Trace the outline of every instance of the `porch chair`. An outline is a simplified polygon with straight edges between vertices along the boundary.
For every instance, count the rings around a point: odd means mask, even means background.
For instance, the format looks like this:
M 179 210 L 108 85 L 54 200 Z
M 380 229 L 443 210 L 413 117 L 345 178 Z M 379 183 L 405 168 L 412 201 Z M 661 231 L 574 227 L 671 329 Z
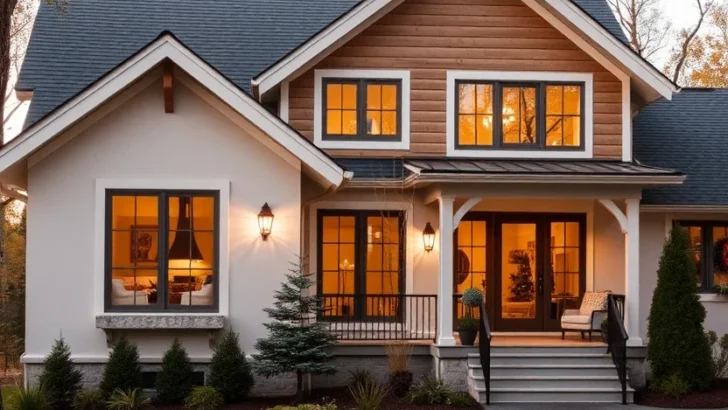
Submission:
M 148 296 L 146 292 L 140 291 L 127 290 L 124 286 L 124 281 L 121 279 L 112 279 L 111 294 L 112 305 L 148 305 Z
M 579 331 L 583 339 L 585 332 L 588 332 L 589 341 L 592 342 L 592 332 L 597 332 L 601 333 L 601 323 L 607 318 L 607 302 L 610 291 L 602 291 L 598 292 L 585 292 L 580 309 L 565 309 L 561 318 L 562 340 L 565 338 L 566 331 Z
M 181 300 L 180 304 L 184 306 L 208 306 L 214 304 L 214 287 L 211 276 L 206 276 L 204 283 L 199 291 L 184 292 L 181 296 Z

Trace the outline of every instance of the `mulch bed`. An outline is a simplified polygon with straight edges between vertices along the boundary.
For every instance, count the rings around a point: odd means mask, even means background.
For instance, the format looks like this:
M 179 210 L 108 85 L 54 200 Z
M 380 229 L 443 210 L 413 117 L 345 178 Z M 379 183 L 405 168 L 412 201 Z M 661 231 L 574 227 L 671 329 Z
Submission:
M 719 380 L 711 390 L 695 393 L 676 399 L 671 397 L 667 397 L 651 389 L 647 389 L 641 392 L 636 393 L 635 398 L 635 403 L 639 405 L 662 408 L 687 409 L 707 409 L 728 408 L 728 380 Z
M 337 406 L 342 410 L 346 410 L 355 409 L 355 404 L 346 389 L 333 389 L 327 390 L 314 391 L 312 399 L 307 403 L 322 403 L 334 401 Z M 225 406 L 225 410 L 266 410 L 277 405 L 291 405 L 295 404 L 295 400 L 292 396 L 288 398 L 272 398 L 268 399 L 258 398 L 252 398 L 242 403 L 234 404 Z M 458 409 L 465 410 L 482 410 L 482 407 L 474 403 L 471 407 L 458 407 L 439 405 L 428 406 L 407 404 L 396 398 L 392 397 L 386 399 L 379 410 L 454 410 Z M 163 409 L 167 410 L 178 409 L 173 407 L 156 407 L 160 410 Z

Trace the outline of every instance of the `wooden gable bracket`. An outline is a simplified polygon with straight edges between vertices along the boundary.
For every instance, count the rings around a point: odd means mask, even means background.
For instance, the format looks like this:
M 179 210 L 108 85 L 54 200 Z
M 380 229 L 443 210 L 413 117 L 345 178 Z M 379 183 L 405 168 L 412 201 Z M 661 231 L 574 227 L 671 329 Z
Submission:
M 165 113 L 174 113 L 174 103 L 173 80 L 173 75 L 174 67 L 173 63 L 169 60 L 165 60 L 163 64 L 163 76 L 162 74 L 163 82 L 163 89 L 164 103 Z

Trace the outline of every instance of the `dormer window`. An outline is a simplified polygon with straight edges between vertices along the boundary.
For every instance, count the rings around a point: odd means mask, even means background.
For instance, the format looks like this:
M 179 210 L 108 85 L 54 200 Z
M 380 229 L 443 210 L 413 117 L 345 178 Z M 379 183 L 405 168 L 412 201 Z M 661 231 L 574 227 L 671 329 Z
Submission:
M 500 158 L 592 158 L 593 150 L 593 75 L 575 73 L 448 71 L 447 124 L 447 148 L 448 156 Z
M 409 71 L 371 70 L 316 70 L 314 104 L 314 141 L 320 148 L 337 149 L 370 149 L 403 150 L 409 149 L 409 102 L 410 80 Z

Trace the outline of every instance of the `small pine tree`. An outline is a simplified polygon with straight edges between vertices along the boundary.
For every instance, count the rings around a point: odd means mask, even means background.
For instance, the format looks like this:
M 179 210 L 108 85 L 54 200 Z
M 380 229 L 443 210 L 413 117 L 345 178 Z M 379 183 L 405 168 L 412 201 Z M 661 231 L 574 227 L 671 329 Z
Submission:
M 510 291 L 512 296 L 508 300 L 511 302 L 529 302 L 533 300 L 535 291 L 530 262 L 530 257 L 528 253 L 524 252 L 513 257 L 513 263 L 518 264 L 518 272 L 510 274 L 511 285 L 510 286 Z
M 270 333 L 268 338 L 258 340 L 256 346 L 260 354 L 254 355 L 254 366 L 257 372 L 266 377 L 276 376 L 285 373 L 294 372 L 297 376 L 297 398 L 304 398 L 303 378 L 304 374 L 333 374 L 337 370 L 332 362 L 333 358 L 332 351 L 335 341 L 324 323 L 315 321 L 316 315 L 321 309 L 320 297 L 308 295 L 308 290 L 314 284 L 309 275 L 304 274 L 303 260 L 299 258 L 286 276 L 287 280 L 275 294 L 274 307 L 263 309 L 273 321 L 264 324 Z
M 39 380 L 41 386 L 48 399 L 48 403 L 51 409 L 65 409 L 70 408 L 77 393 L 81 388 L 82 373 L 75 368 L 71 358 L 71 352 L 62 335 L 54 344 L 50 353 L 46 358 L 44 362 L 44 368 Z
M 215 388 L 223 397 L 227 403 L 235 403 L 246 399 L 250 391 L 254 384 L 254 380 L 250 366 L 239 344 L 238 334 L 230 328 L 225 334 L 215 350 L 210 366 L 209 385 Z
M 126 337 L 122 336 L 114 346 L 110 355 L 109 360 L 105 368 L 100 386 L 100 390 L 107 400 L 115 390 L 119 389 L 125 391 L 136 389 L 141 387 L 142 376 L 138 350 L 136 345 L 128 341 Z
M 187 352 L 179 340 L 175 339 L 170 349 L 165 352 L 162 362 L 161 370 L 156 377 L 155 386 L 158 394 L 157 398 L 161 403 L 172 404 L 179 404 L 188 396 L 193 387 L 193 368 Z
M 695 264 L 689 253 L 689 236 L 684 229 L 674 228 L 664 246 L 657 275 L 657 284 L 653 296 L 648 325 L 649 344 L 648 349 L 648 359 L 651 363 L 657 385 L 672 378 L 678 377 L 685 381 L 692 390 L 705 389 L 711 382 L 711 350 L 703 328 L 706 312 L 699 300 L 695 278 Z

